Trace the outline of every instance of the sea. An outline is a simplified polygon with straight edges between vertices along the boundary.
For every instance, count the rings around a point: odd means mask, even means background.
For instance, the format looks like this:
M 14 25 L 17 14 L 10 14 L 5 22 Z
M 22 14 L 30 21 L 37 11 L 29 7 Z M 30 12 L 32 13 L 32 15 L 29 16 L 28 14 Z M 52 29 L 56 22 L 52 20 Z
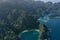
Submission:
M 51 35 L 51 40 L 60 40 L 60 18 L 52 18 L 46 23 L 45 24 L 46 26 L 51 29 L 51 30 L 50 37 Z

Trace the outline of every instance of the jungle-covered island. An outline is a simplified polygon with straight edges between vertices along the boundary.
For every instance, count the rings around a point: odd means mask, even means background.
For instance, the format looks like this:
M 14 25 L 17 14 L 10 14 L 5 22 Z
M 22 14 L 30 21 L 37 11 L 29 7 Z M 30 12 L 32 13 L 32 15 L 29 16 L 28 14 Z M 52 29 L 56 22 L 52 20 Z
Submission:
M 48 14 L 53 14 L 60 15 L 60 2 L 55 3 L 49 2 L 38 1 L 28 0 L 9 0 L 11 1 L 0 2 L 0 40 L 22 40 L 18 37 L 19 33 L 20 33 L 25 30 L 38 29 L 39 29 L 39 25 L 40 23 L 36 20 L 39 19 L 41 17 L 42 17 Z M 50 15 L 50 17 L 51 17 L 51 16 Z M 53 17 L 53 16 L 52 15 L 52 17 Z

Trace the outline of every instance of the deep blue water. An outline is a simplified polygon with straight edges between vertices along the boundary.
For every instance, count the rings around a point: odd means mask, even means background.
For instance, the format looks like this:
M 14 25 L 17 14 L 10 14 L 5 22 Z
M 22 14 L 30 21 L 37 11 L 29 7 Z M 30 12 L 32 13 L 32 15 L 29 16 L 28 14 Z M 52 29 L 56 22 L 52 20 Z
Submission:
M 50 33 L 51 37 L 51 40 L 60 40 L 60 19 L 58 18 L 54 18 L 50 19 L 47 23 L 44 24 L 48 27 L 51 28 L 52 32 Z

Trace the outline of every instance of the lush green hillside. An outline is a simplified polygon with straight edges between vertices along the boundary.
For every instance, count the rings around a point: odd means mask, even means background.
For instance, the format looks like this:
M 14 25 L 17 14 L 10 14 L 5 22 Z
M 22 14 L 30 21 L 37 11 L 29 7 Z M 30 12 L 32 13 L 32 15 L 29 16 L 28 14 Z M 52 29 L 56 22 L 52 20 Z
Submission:
M 16 40 L 19 38 L 17 36 L 19 32 L 24 31 L 22 30 L 29 29 L 27 30 L 32 29 L 37 29 L 39 24 L 37 21 L 37 19 L 41 16 L 43 16 L 50 13 L 54 14 L 52 13 L 59 14 L 60 14 L 60 3 L 55 3 L 49 2 L 45 3 L 41 1 L 34 1 L 30 0 L 32 1 L 26 1 L 22 0 L 18 1 L 20 0 L 14 1 L 15 0 L 11 1 L 8 1 L 0 3 L 0 33 L 3 35 L 0 35 L 0 39 L 3 40 Z M 12 35 L 12 38 L 10 37 Z M 9 33 L 13 33 L 11 34 Z M 8 35 L 10 34 L 10 36 Z

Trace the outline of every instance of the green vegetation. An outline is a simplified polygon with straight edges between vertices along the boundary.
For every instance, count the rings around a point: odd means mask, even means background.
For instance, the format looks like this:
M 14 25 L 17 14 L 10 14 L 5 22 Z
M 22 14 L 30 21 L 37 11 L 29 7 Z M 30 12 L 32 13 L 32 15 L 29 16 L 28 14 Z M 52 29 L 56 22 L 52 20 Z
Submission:
M 18 1 L 20 0 L 15 1 L 13 0 L 14 1 L 11 1 L 7 2 L 9 1 L 1 3 L 0 4 L 0 40 L 18 40 L 18 36 L 17 35 L 22 31 L 26 29 L 30 30 L 31 29 L 38 29 L 39 27 L 38 28 L 39 22 L 38 24 L 37 19 L 41 16 L 43 16 L 50 13 L 59 14 L 60 14 L 60 3 L 55 3 L 49 2 L 45 3 L 41 1 L 31 1 L 33 0 L 29 1 L 30 0 L 26 1 L 22 0 Z

